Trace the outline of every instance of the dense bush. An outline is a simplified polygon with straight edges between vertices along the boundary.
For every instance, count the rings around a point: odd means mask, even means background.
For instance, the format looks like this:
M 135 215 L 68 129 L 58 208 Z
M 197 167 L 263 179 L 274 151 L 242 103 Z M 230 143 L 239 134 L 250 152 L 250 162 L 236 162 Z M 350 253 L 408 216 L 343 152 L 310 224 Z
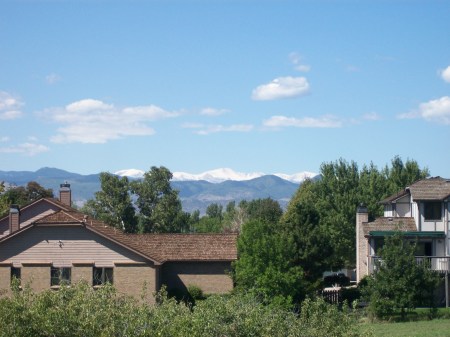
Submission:
M 111 285 L 95 290 L 86 284 L 81 283 L 70 287 L 63 287 L 58 291 L 47 291 L 36 294 L 27 288 L 22 291 L 16 289 L 11 297 L 0 298 L 0 336 L 38 336 L 62 336 L 66 337 L 77 336 L 89 337 L 106 336 L 165 336 L 169 337 L 186 336 L 230 336 L 360 336 L 359 326 L 353 314 L 338 310 L 337 307 L 326 304 L 323 300 L 307 300 L 302 303 L 300 315 L 295 313 L 271 306 L 265 306 L 249 295 L 210 296 L 206 299 L 197 303 L 193 308 L 168 297 L 164 290 L 156 295 L 156 304 L 149 304 L 144 301 L 139 301 L 119 295 Z

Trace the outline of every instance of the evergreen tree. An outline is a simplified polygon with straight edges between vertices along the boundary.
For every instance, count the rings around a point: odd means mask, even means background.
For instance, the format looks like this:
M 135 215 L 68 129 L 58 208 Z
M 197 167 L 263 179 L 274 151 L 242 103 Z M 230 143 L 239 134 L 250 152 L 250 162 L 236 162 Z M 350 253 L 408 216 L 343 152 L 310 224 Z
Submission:
M 392 236 L 386 238 L 385 243 L 380 252 L 381 259 L 376 265 L 376 270 L 372 275 L 367 277 L 367 285 L 364 292 L 369 299 L 369 309 L 371 313 L 378 317 L 390 316 L 398 309 L 403 320 L 406 316 L 407 311 L 420 306 L 434 307 L 433 293 L 439 282 L 439 275 L 430 269 L 431 265 L 429 261 L 417 262 L 415 256 L 415 250 L 416 244 L 411 242 L 405 238 L 401 232 L 397 232 Z

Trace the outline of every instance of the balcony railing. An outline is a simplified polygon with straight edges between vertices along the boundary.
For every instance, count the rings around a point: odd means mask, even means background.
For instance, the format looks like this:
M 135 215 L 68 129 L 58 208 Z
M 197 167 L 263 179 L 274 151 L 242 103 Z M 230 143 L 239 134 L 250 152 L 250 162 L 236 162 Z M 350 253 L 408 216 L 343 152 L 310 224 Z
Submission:
M 416 262 L 419 264 L 426 264 L 432 270 L 440 272 L 450 272 L 450 256 L 445 257 L 437 256 L 416 256 Z M 369 256 L 369 273 L 373 273 L 376 270 L 377 266 L 383 263 L 382 259 L 378 256 Z

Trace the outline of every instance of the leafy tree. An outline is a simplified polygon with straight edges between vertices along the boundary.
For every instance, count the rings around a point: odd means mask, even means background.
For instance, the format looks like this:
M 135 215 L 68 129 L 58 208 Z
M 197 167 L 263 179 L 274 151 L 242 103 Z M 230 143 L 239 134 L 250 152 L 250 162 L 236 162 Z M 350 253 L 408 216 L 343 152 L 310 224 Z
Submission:
M 382 208 L 379 201 L 405 187 L 419 179 L 425 178 L 428 174 L 428 169 L 420 169 L 418 163 L 409 159 L 405 164 L 398 156 L 392 160 L 392 168 L 386 167 L 380 171 L 372 163 L 368 166 L 363 166 L 361 171 L 355 162 L 348 162 L 341 158 L 335 162 L 323 163 L 320 168 L 321 180 L 302 184 L 297 193 L 289 204 L 303 202 L 307 197 L 310 208 L 314 208 L 318 216 L 318 222 L 321 228 L 326 228 L 326 239 L 330 241 L 333 247 L 334 253 L 330 263 L 330 267 L 341 267 L 347 265 L 353 265 L 355 261 L 355 234 L 354 229 L 356 218 L 356 210 L 359 203 L 364 203 L 368 208 L 372 218 L 382 215 Z
M 381 261 L 376 264 L 377 271 L 367 278 L 367 285 L 364 291 L 370 302 L 369 307 L 369 311 L 377 317 L 385 317 L 393 314 L 396 310 L 400 310 L 401 318 L 404 319 L 408 310 L 413 309 L 420 305 L 425 305 L 430 307 L 434 307 L 433 296 L 433 292 L 439 282 L 439 275 L 430 269 L 430 264 L 425 261 L 422 263 L 417 263 L 415 256 L 415 243 L 412 243 L 403 236 L 400 231 L 392 236 L 386 238 L 385 243 L 380 252 Z
M 392 159 L 391 164 L 391 168 L 387 167 L 384 170 L 388 180 L 389 195 L 395 193 L 403 189 L 408 186 L 414 182 L 425 178 L 429 176 L 429 172 L 427 168 L 421 169 L 416 161 L 408 159 L 404 164 L 402 160 L 398 155 Z
M 294 264 L 292 258 L 296 254 L 295 247 L 292 236 L 286 234 L 279 231 L 277 224 L 273 224 L 263 221 L 253 220 L 244 224 L 240 235 L 238 238 L 238 251 L 239 259 L 233 264 L 234 278 L 238 290 L 248 291 L 261 298 L 266 303 L 274 303 L 289 306 L 305 296 L 305 294 L 302 282 L 304 274 L 301 266 Z
M 131 184 L 133 192 L 137 195 L 136 203 L 139 210 L 139 232 L 180 232 L 187 226 L 184 222 L 185 218 L 183 215 L 181 202 L 178 196 L 178 191 L 172 189 L 170 182 L 172 174 L 166 167 L 157 167 L 153 166 L 150 170 L 144 174 L 143 180 L 139 181 L 135 181 Z
M 204 216 L 194 225 L 194 231 L 200 233 L 219 233 L 223 231 L 223 226 L 221 221 L 219 218 Z
M 223 219 L 223 213 L 222 215 L 223 207 L 223 206 L 219 204 L 215 203 L 213 203 L 209 205 L 206 210 L 206 214 L 209 218 L 213 219 L 217 219 L 220 221 L 224 220 Z
M 126 232 L 133 233 L 137 231 L 137 220 L 130 193 L 130 185 L 127 177 L 123 177 L 121 178 L 113 174 L 105 172 L 100 173 L 101 190 L 95 193 L 95 200 L 90 200 L 83 206 L 82 211 L 94 217 L 103 221 L 109 225 L 123 230 Z
M 321 285 L 323 272 L 327 270 L 330 264 L 330 257 L 333 256 L 334 250 L 331 244 L 330 235 L 329 231 L 321 222 L 320 214 L 315 207 L 310 188 L 314 185 L 308 180 L 301 188 L 288 207 L 280 222 L 280 227 L 284 234 L 292 239 L 293 253 L 289 258 L 292 264 L 301 267 L 303 271 L 303 292 L 307 294 L 313 294 Z
M 5 186 L 4 187 L 4 182 L 0 182 L 0 216 L 8 211 L 8 202 L 4 194 Z
M 10 188 L 6 191 L 3 195 L 8 204 L 18 204 L 19 206 L 23 206 L 33 201 L 37 200 L 41 198 L 46 197 L 53 198 L 53 193 L 52 189 L 46 189 L 38 183 L 34 181 L 30 181 L 32 182 L 28 182 L 26 186 L 21 186 Z
M 256 199 L 246 202 L 240 203 L 240 207 L 243 208 L 249 220 L 258 220 L 265 221 L 271 223 L 277 223 L 281 217 L 283 213 L 283 211 L 278 201 L 268 198 L 264 199 Z

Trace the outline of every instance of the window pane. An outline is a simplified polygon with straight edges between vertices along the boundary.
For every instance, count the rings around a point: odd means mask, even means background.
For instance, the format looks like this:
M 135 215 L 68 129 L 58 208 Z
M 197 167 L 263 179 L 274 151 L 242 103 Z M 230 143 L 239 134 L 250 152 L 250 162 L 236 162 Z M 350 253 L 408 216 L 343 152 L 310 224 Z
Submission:
M 71 282 L 71 268 L 62 268 L 52 267 L 51 270 L 51 286 L 58 286 L 62 284 L 70 284 Z
M 441 202 L 426 202 L 424 205 L 424 214 L 425 220 L 439 220 L 443 217 L 442 216 Z
M 18 280 L 19 280 L 19 284 L 20 284 L 21 276 L 21 268 L 19 268 L 11 267 L 11 282 L 14 278 Z
M 93 284 L 94 286 L 98 285 L 102 285 L 108 283 L 113 283 L 113 268 L 98 267 L 94 267 L 93 270 Z
M 93 270 L 93 284 L 94 286 L 103 284 L 102 283 L 102 268 L 98 268 L 94 267 Z
M 112 284 L 113 282 L 113 268 L 105 268 L 105 283 L 107 282 Z

